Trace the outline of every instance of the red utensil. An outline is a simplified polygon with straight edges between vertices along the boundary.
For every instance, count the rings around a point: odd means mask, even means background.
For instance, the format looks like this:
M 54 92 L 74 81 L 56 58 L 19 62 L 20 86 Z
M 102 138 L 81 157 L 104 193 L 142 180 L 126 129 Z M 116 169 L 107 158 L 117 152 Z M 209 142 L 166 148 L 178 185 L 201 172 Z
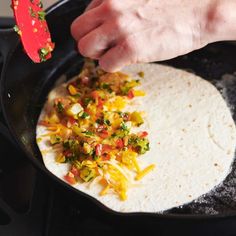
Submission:
M 14 28 L 16 32 L 20 35 L 23 46 L 27 54 L 35 63 L 39 63 L 45 61 L 51 57 L 51 53 L 54 48 L 54 43 L 52 43 L 50 34 L 47 23 L 45 19 L 45 13 L 43 10 L 43 6 L 41 0 L 12 0 L 12 7 L 17 24 Z

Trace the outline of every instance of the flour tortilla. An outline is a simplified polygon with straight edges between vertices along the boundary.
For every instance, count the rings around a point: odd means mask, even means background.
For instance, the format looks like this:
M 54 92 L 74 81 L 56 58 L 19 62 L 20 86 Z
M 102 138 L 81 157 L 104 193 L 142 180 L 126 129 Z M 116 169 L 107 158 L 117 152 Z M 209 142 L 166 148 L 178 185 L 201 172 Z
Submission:
M 127 109 L 132 110 L 145 111 L 145 124 L 139 129 L 148 131 L 151 150 L 139 158 L 142 168 L 154 163 L 157 168 L 128 190 L 128 197 L 127 201 L 121 201 L 117 195 L 111 194 L 100 196 L 101 186 L 95 182 L 74 185 L 74 187 L 92 196 L 108 207 L 119 212 L 160 212 L 189 202 L 208 192 L 223 181 L 229 172 L 234 158 L 236 139 L 236 128 L 229 109 L 221 95 L 212 84 L 193 74 L 166 66 L 155 64 L 140 64 L 127 67 L 123 70 L 135 79 L 140 79 L 136 73 L 143 71 L 145 76 L 141 81 L 141 87 L 146 93 L 145 97 L 135 98 L 132 103 Z M 49 170 L 62 180 L 69 168 L 68 164 L 59 164 L 55 162 L 55 155 L 49 145 L 48 138 L 44 138 L 38 144 L 41 151 L 45 165 Z M 50 109 L 52 99 L 65 93 L 66 85 L 64 84 L 52 91 L 41 115 Z M 47 132 L 43 126 L 37 126 L 37 138 Z

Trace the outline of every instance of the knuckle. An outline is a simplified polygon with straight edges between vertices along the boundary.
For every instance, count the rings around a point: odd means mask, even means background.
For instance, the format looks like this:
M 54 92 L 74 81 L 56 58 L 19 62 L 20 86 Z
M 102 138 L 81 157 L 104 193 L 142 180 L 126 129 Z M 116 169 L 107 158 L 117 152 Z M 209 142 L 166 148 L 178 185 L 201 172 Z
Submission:
M 130 58 L 135 58 L 135 57 L 137 53 L 137 48 L 135 42 L 135 38 L 133 36 L 129 36 L 125 38 L 121 44 L 121 50 L 123 50 L 127 53 Z
M 127 25 L 127 22 L 123 15 L 119 14 L 119 15 L 114 16 L 112 20 L 112 24 L 114 29 L 119 32 L 121 31 L 125 31 L 124 30 Z
M 119 45 L 118 53 L 121 55 L 125 56 L 128 61 L 132 64 L 138 62 L 138 49 L 136 45 L 135 40 L 133 36 L 129 36 L 125 38 L 124 39 Z
M 114 11 L 118 10 L 119 1 L 115 0 L 106 0 L 104 3 L 105 10 L 106 9 L 109 13 L 109 11 L 113 11 L 116 10 Z

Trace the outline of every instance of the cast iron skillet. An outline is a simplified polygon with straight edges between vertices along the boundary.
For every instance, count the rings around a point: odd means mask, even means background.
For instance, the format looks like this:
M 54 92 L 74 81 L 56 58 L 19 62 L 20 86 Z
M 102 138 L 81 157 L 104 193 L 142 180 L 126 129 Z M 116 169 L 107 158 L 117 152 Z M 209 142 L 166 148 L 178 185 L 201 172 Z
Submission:
M 94 212 L 104 213 L 106 215 L 120 217 L 142 218 L 156 220 L 196 219 L 217 218 L 227 217 L 236 215 L 234 210 L 236 205 L 235 202 L 227 209 L 225 208 L 217 214 L 209 215 L 193 210 L 203 206 L 198 202 L 187 205 L 181 208 L 177 208 L 167 211 L 162 214 L 150 213 L 118 213 L 109 209 L 93 198 L 75 189 L 62 181 L 49 172 L 45 167 L 42 161 L 41 155 L 35 141 L 35 131 L 37 120 L 48 93 L 52 88 L 57 79 L 64 73 L 69 78 L 77 73 L 82 66 L 83 62 L 82 58 L 75 49 L 75 44 L 70 34 L 70 24 L 77 16 L 83 12 L 88 2 L 80 0 L 64 0 L 53 6 L 47 11 L 47 18 L 52 35 L 53 40 L 56 44 L 56 49 L 51 60 L 41 64 L 34 64 L 24 53 L 18 37 L 12 30 L 0 30 L 0 50 L 4 58 L 4 64 L 0 84 L 0 95 L 2 112 L 5 119 L 7 128 L 0 124 L 0 131 L 6 134 L 8 128 L 16 143 L 32 163 L 35 167 L 78 199 L 85 208 L 90 205 Z M 176 67 L 194 70 L 194 72 L 211 81 L 219 80 L 224 73 L 233 73 L 236 66 L 236 46 L 228 44 L 216 44 L 189 55 L 165 62 Z M 207 203 L 210 206 L 217 205 L 222 199 L 218 201 L 210 199 Z M 236 99 L 234 92 L 229 102 L 234 104 Z M 229 187 L 226 182 L 226 189 Z M 234 190 L 236 186 L 231 186 Z

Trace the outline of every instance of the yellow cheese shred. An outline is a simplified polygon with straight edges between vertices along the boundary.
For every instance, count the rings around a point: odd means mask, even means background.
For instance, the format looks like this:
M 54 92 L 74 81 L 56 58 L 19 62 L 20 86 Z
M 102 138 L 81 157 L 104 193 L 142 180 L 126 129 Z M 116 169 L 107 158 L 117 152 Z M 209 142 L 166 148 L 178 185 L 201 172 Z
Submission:
M 101 197 L 102 196 L 106 195 L 109 189 L 110 189 L 110 185 L 108 183 L 107 185 L 100 193 Z
M 155 166 L 153 163 L 152 165 L 150 165 L 136 175 L 135 180 L 140 180 L 141 179 L 156 167 Z

